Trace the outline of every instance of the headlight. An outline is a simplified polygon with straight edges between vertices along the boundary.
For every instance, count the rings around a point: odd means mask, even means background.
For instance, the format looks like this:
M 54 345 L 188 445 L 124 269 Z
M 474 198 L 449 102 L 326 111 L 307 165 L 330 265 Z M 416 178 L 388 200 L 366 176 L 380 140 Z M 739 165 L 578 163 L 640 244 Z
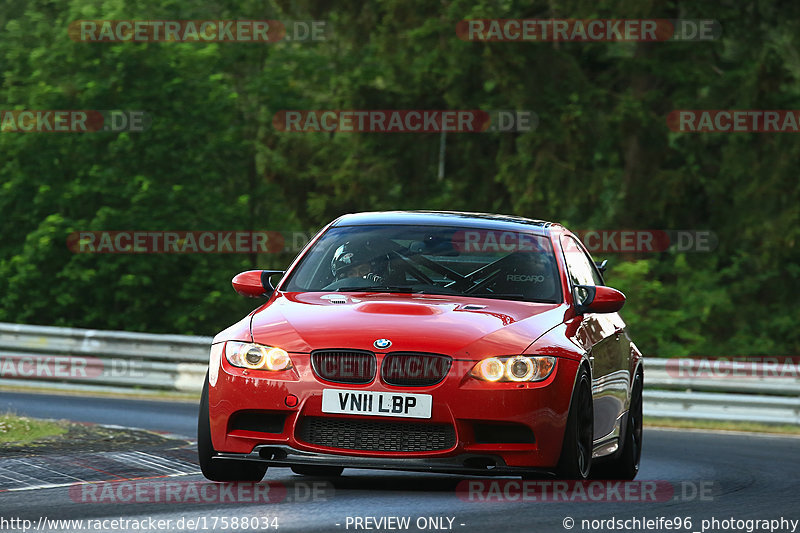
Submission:
M 474 377 L 493 382 L 502 379 L 505 373 L 505 366 L 499 358 L 492 357 L 479 362 L 472 370 L 470 374 Z
M 476 379 L 493 382 L 528 382 L 544 380 L 551 374 L 555 366 L 555 357 L 547 356 L 528 356 L 519 355 L 503 357 L 491 357 L 478 362 L 472 369 L 469 374 Z
M 243 368 L 276 371 L 287 370 L 293 366 L 290 358 L 287 352 L 281 348 L 249 343 L 235 342 L 227 342 L 225 346 L 225 355 L 227 360 L 231 365 Z

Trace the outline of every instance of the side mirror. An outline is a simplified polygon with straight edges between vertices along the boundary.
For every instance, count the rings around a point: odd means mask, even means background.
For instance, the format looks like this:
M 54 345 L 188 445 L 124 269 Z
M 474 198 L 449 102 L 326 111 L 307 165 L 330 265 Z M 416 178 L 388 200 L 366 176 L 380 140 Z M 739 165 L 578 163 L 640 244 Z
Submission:
M 581 315 L 587 313 L 611 313 L 619 311 L 624 305 L 626 298 L 623 293 L 615 289 L 604 286 L 593 286 L 579 285 L 574 288 L 573 298 L 574 296 L 576 314 Z
M 271 276 L 277 274 L 284 274 L 284 271 L 270 270 L 252 270 L 237 274 L 232 280 L 232 284 L 235 291 L 241 295 L 254 298 L 265 296 L 271 296 L 275 289 L 271 282 Z

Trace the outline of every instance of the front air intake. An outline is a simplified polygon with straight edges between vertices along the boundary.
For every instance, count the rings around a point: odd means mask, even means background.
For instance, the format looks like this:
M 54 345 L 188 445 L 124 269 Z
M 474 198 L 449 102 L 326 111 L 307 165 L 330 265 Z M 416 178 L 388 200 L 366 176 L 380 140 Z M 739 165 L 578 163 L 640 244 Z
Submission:
M 283 432 L 285 421 L 287 417 L 286 413 L 279 413 L 264 411 L 241 411 L 232 415 L 229 421 L 229 431 L 234 431 L 238 430 L 280 434 Z
M 319 377 L 328 381 L 340 383 L 363 384 L 370 383 L 374 378 L 376 371 L 376 359 L 373 352 L 349 350 L 319 350 L 311 353 L 311 362 L 314 373 Z
M 438 424 L 407 422 L 389 422 L 342 418 L 312 417 L 302 417 L 295 436 L 300 440 L 315 445 L 341 449 L 389 452 L 422 452 L 446 450 L 456 446 L 456 437 L 454 427 L 449 424 Z
M 415 387 L 435 385 L 443 380 L 449 371 L 453 360 L 448 356 L 436 354 L 407 352 L 395 352 L 387 355 L 383 360 L 381 374 L 383 381 L 390 385 Z

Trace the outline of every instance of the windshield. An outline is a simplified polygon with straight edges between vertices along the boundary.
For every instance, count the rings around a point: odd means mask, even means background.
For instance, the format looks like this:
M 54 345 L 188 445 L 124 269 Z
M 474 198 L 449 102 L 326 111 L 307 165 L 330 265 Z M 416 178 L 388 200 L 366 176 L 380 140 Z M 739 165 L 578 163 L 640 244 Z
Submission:
M 466 228 L 388 225 L 384 226 L 347 226 L 331 228 L 314 244 L 282 288 L 289 292 L 324 291 L 357 292 L 365 291 L 421 293 L 558 303 L 562 298 L 555 258 L 549 238 L 529 233 Z

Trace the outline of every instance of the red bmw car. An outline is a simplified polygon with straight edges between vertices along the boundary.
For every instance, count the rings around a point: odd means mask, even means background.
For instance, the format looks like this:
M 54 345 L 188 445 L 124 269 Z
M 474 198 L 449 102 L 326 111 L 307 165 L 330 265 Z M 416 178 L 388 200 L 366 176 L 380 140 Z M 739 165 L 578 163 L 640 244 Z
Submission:
M 604 285 L 601 266 L 596 265 L 578 238 L 559 224 L 511 216 L 448 212 L 379 212 L 344 215 L 323 228 L 285 271 L 245 271 L 232 280 L 239 294 L 268 299 L 248 316 L 214 337 L 209 369 L 201 400 L 198 429 L 198 454 L 204 476 L 215 481 L 261 480 L 268 467 L 289 467 L 298 474 L 339 475 L 345 467 L 493 475 L 553 475 L 574 479 L 593 477 L 632 479 L 639 469 L 642 437 L 642 359 L 618 313 L 626 296 Z

